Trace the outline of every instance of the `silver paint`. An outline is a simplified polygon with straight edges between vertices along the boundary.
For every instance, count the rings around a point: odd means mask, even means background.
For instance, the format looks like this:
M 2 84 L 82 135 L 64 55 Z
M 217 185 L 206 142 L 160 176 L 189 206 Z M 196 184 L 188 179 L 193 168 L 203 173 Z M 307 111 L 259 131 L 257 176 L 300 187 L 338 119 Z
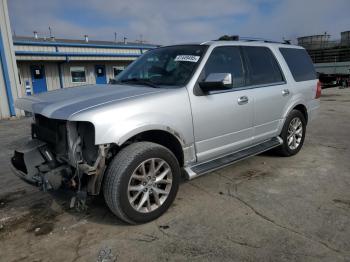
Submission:
M 144 86 L 122 85 L 91 85 L 52 91 L 35 96 L 21 98 L 16 101 L 16 106 L 21 109 L 43 115 L 50 118 L 63 119 L 70 121 L 89 121 L 95 126 L 95 144 L 105 144 L 114 143 L 121 145 L 131 137 L 144 131 L 155 130 L 163 130 L 173 135 L 181 144 L 185 153 L 185 165 L 191 165 L 195 162 L 203 162 L 252 145 L 279 135 L 287 115 L 296 105 L 303 105 L 307 109 L 310 121 L 314 118 L 319 108 L 319 100 L 314 99 L 317 80 L 295 82 L 279 50 L 280 47 L 289 48 L 302 48 L 297 46 L 257 42 L 221 41 L 210 41 L 203 44 L 210 45 L 192 78 L 186 86 L 178 88 L 153 88 Z M 270 48 L 278 61 L 285 78 L 285 82 L 272 85 L 246 87 L 245 89 L 233 90 L 202 96 L 198 96 L 193 93 L 198 78 L 212 50 L 218 46 L 240 46 L 265 46 Z M 243 96 L 249 100 L 244 103 L 238 103 Z M 285 94 L 287 89 L 289 94 Z

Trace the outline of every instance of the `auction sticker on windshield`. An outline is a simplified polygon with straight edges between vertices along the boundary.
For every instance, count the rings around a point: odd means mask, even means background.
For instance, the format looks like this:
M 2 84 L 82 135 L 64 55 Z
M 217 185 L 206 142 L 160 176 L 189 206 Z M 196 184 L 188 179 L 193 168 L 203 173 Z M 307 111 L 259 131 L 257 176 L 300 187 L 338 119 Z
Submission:
M 198 61 L 200 57 L 201 56 L 185 55 L 179 55 L 173 60 L 176 61 L 192 62 L 198 62 Z

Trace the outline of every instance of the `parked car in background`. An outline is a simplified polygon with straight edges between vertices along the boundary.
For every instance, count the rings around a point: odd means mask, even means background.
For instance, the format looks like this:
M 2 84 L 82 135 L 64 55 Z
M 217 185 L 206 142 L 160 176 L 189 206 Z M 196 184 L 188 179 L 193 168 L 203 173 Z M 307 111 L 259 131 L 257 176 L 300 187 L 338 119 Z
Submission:
M 166 211 L 174 200 L 178 190 L 181 170 L 185 170 L 186 178 L 192 179 L 217 169 L 274 148 L 283 156 L 294 156 L 303 146 L 307 125 L 317 114 L 321 91 L 311 59 L 303 48 L 293 45 L 260 41 L 211 41 L 199 44 L 166 46 L 149 51 L 119 74 L 113 84 L 96 86 L 92 85 L 64 89 L 19 99 L 16 103 L 17 107 L 33 113 L 32 140 L 14 153 L 11 164 L 15 173 L 21 178 L 46 190 L 64 187 L 75 189 L 79 196 L 86 194 L 96 195 L 102 192 L 111 211 L 122 220 L 132 224 L 148 222 L 158 217 Z

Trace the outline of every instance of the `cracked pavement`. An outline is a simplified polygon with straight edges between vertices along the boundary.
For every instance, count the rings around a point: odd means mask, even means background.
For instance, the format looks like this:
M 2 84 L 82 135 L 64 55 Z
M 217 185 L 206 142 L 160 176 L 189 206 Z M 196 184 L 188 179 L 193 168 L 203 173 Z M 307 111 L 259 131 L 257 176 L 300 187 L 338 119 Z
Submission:
M 8 163 L 12 150 L 29 137 L 29 119 L 0 121 L 0 261 L 225 261 L 350 261 L 350 89 L 332 89 L 323 90 L 320 116 L 308 126 L 306 140 L 303 148 L 298 155 L 290 158 L 280 158 L 271 153 L 266 153 L 240 162 L 235 165 L 216 171 L 194 180 L 182 182 L 176 200 L 168 212 L 155 221 L 144 225 L 132 226 L 127 225 L 115 218 L 107 208 L 101 197 L 89 200 L 88 211 L 80 212 L 69 209 L 69 196 L 66 192 L 44 193 L 24 183 L 11 173 Z

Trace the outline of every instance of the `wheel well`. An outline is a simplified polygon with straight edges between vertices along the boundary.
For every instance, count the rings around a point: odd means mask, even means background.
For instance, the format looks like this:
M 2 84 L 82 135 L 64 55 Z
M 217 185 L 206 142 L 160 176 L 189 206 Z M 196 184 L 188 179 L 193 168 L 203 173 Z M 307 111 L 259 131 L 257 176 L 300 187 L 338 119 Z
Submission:
M 147 131 L 140 133 L 129 139 L 123 144 L 126 145 L 136 141 L 146 141 L 156 143 L 161 145 L 169 149 L 176 157 L 181 167 L 184 163 L 184 159 L 183 152 L 181 144 L 176 137 L 168 132 L 161 130 L 150 130 L 152 131 Z
M 300 111 L 303 115 L 306 121 L 307 124 L 308 120 L 308 115 L 307 110 L 305 106 L 301 104 L 298 105 L 293 108 L 294 109 Z

